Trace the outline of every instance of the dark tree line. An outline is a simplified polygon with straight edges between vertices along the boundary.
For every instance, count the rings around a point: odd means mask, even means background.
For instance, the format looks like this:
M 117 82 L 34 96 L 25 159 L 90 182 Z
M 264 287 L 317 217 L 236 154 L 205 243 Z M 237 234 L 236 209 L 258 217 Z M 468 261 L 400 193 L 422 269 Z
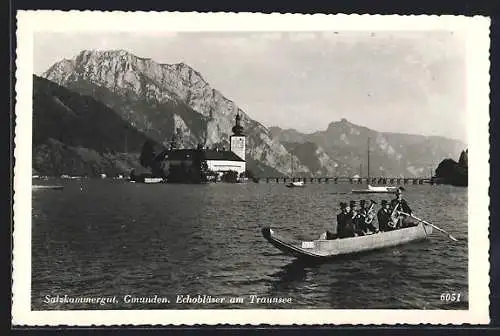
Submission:
M 436 177 L 440 183 L 453 185 L 458 186 L 468 186 L 468 150 L 464 150 L 461 154 L 458 162 L 452 159 L 448 158 L 441 161 L 436 170 Z

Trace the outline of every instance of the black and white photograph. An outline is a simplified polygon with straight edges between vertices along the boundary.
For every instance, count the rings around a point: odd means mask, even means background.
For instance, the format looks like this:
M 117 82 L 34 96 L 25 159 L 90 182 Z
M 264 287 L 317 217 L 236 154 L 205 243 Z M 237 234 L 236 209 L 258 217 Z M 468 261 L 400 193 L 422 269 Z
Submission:
M 17 103 L 14 227 L 14 322 L 69 325 L 143 322 L 172 324 L 191 318 L 192 323 L 208 323 L 202 311 L 217 322 L 271 323 L 300 321 L 315 323 L 488 323 L 488 165 L 489 25 L 488 18 L 432 17 L 323 17 L 316 20 L 298 15 L 234 14 L 157 13 L 121 13 L 32 11 L 18 14 Z

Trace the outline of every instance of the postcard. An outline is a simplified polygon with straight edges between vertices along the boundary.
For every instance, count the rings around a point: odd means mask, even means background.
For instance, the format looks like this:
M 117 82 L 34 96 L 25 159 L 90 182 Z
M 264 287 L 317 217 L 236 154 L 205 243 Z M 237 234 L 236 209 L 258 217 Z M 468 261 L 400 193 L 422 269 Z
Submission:
M 13 256 L 12 323 L 18 326 L 195 325 L 388 324 L 485 324 L 489 322 L 489 132 L 489 17 L 368 15 L 58 11 L 17 11 Z

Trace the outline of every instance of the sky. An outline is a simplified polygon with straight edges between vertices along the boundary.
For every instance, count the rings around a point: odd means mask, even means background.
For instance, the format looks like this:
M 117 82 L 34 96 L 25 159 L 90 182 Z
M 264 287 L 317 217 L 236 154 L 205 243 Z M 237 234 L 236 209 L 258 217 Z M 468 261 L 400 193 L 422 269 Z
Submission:
M 140 57 L 150 58 L 160 63 L 185 63 L 197 70 L 210 85 L 232 100 L 250 116 L 267 127 L 293 128 L 303 132 L 312 132 L 326 129 L 329 123 L 345 118 L 354 123 L 380 131 L 443 136 L 467 142 L 466 125 L 465 47 L 466 39 L 461 33 L 450 31 L 338 31 L 320 32 L 254 32 L 108 33 L 36 33 L 34 39 L 34 72 L 40 75 L 58 60 L 74 58 L 82 49 L 124 49 Z

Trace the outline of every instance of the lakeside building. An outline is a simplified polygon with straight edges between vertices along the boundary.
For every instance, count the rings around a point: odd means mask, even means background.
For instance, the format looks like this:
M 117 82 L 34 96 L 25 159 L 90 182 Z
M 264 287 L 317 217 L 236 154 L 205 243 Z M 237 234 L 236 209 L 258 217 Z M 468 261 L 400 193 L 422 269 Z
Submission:
M 191 149 L 179 149 L 173 148 L 164 151 L 158 156 L 162 163 L 162 169 L 169 182 L 189 182 L 194 183 L 203 182 L 207 175 L 209 180 L 221 180 L 225 174 L 232 172 L 236 172 L 236 178 L 244 177 L 247 168 L 245 159 L 246 143 L 246 138 L 241 125 L 241 117 L 238 112 L 235 119 L 235 124 L 232 128 L 233 133 L 230 137 L 230 151 L 224 150 L 199 148 Z

